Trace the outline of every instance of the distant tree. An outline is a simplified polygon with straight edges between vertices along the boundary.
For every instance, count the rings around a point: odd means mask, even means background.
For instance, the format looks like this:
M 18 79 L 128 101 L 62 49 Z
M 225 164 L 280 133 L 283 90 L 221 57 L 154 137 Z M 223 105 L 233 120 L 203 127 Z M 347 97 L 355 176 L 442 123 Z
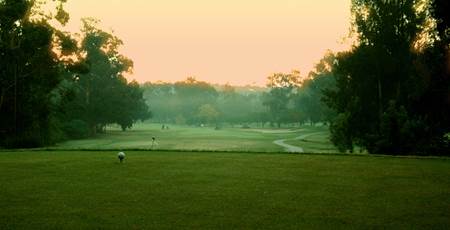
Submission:
M 183 81 L 177 82 L 174 84 L 176 101 L 178 104 L 177 109 L 179 114 L 183 115 L 186 119 L 188 124 L 193 124 L 197 123 L 197 118 L 196 109 L 206 104 L 213 105 L 215 104 L 218 96 L 218 92 L 213 86 L 206 82 L 196 80 L 195 77 L 190 77 Z
M 299 115 L 301 121 L 310 121 L 312 124 L 318 122 L 329 122 L 335 115 L 332 110 L 328 107 L 324 101 L 325 95 L 323 93 L 335 87 L 335 82 L 332 70 L 333 62 L 336 60 L 333 53 L 328 52 L 320 61 L 310 73 L 308 78 L 300 86 L 295 97 L 295 106 L 298 111 Z
M 216 120 L 223 125 L 232 125 L 257 122 L 262 122 L 258 113 L 266 112 L 266 108 L 262 104 L 262 93 L 265 89 L 261 87 L 248 86 L 214 85 L 201 81 L 197 80 L 193 77 L 190 77 L 183 81 L 173 83 L 159 82 L 149 82 L 144 84 L 144 97 L 154 113 L 152 120 L 161 123 L 194 124 L 198 124 L 199 120 L 198 115 L 198 108 L 204 104 L 208 104 L 212 106 L 220 113 Z
M 232 86 L 227 84 L 223 86 L 221 90 L 218 91 L 219 95 L 217 100 L 217 104 L 216 108 L 220 111 L 221 114 L 219 118 L 220 121 L 233 125 L 237 124 L 241 124 L 251 122 L 258 122 L 258 118 L 253 117 L 253 113 L 257 111 L 261 111 L 263 107 L 260 101 L 259 94 L 251 91 L 243 91 L 239 92 Z
M 117 89 L 113 95 L 117 97 L 114 102 L 114 106 L 118 109 L 114 115 L 115 117 L 114 119 L 116 123 L 120 125 L 123 131 L 132 127 L 133 124 L 138 121 L 143 121 L 151 117 L 151 113 L 148 109 L 148 107 L 143 97 L 143 91 L 135 80 L 127 84 L 121 84 L 122 89 Z
M 205 104 L 199 107 L 197 116 L 198 116 L 200 122 L 205 123 L 216 123 L 217 126 L 217 118 L 219 117 L 219 113 L 212 105 L 208 104 Z
M 271 122 L 276 123 L 279 128 L 283 122 L 288 121 L 288 113 L 289 105 L 291 102 L 292 97 L 295 93 L 297 88 L 301 83 L 300 72 L 295 70 L 290 73 L 276 73 L 268 77 L 267 87 L 271 90 L 263 95 L 263 105 L 267 106 L 271 117 Z
M 181 103 L 177 100 L 175 86 L 171 83 L 160 82 L 152 83 L 148 82 L 143 85 L 143 96 L 145 99 L 148 106 L 152 108 L 153 114 L 152 119 L 161 123 L 177 122 L 177 118 L 183 117 L 180 121 L 184 124 L 186 123 L 186 118 L 182 115 L 179 114 L 179 107 Z
M 175 122 L 183 120 L 183 123 L 194 124 L 198 122 L 197 109 L 204 104 L 216 105 L 218 94 L 217 90 L 210 84 L 206 82 L 196 80 L 193 76 L 186 79 L 186 80 L 174 83 L 166 83 L 162 82 L 152 83 L 146 83 L 144 86 L 144 96 L 149 106 L 153 108 L 154 112 L 154 120 L 164 123 Z M 182 117 L 182 119 L 176 119 Z

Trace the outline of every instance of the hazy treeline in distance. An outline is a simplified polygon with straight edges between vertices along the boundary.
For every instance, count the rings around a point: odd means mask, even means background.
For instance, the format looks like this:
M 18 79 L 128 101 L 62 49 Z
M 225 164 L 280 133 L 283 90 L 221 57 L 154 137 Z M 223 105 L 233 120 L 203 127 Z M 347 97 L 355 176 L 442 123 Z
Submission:
M 288 74 L 280 73 L 274 74 L 268 78 L 269 83 L 267 87 L 248 86 L 214 85 L 196 79 L 192 76 L 183 81 L 172 83 L 158 82 L 154 83 L 148 82 L 143 85 L 144 97 L 153 112 L 152 121 L 161 123 L 185 125 L 209 125 L 218 129 L 223 126 L 236 127 L 248 127 L 252 125 L 260 127 L 281 127 L 282 125 L 297 126 L 307 123 L 328 122 L 330 117 L 325 116 L 332 113 L 321 100 L 321 91 L 326 86 L 321 82 L 332 83 L 331 75 L 323 75 L 319 77 L 302 80 L 298 71 Z

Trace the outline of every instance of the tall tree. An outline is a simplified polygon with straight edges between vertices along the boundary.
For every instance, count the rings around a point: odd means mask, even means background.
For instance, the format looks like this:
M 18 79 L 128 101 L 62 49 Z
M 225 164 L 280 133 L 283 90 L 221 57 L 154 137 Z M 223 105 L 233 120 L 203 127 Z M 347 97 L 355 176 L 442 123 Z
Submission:
M 277 124 L 278 127 L 280 127 L 282 123 L 289 121 L 289 109 L 292 98 L 297 88 L 301 84 L 300 72 L 295 70 L 290 73 L 276 73 L 268 77 L 267 87 L 271 90 L 264 94 L 263 104 L 268 107 L 272 122 Z
M 74 80 L 74 84 L 76 88 L 76 97 L 74 101 L 68 105 L 68 120 L 80 120 L 86 123 L 89 128 L 90 135 L 94 135 L 97 131 L 102 131 L 107 124 L 117 123 L 121 126 L 123 130 L 130 127 L 136 120 L 149 118 L 150 114 L 146 105 L 143 99 L 142 92 L 136 82 L 129 83 L 123 74 L 132 73 L 133 62 L 129 59 L 119 53 L 118 49 L 123 43 L 119 38 L 98 28 L 98 20 L 86 17 L 83 21 L 83 38 L 81 48 L 81 52 L 86 54 L 85 61 L 88 65 L 89 71 L 82 74 L 78 74 Z
M 54 19 L 64 25 L 68 19 L 68 15 L 63 9 L 62 4 L 66 1 L 61 0 L 57 5 L 56 17 L 43 13 L 42 7 L 44 3 L 28 0 L 2 0 L 0 4 L 0 141 L 0 145 L 11 147 L 32 147 L 52 143 L 55 139 L 52 133 L 51 121 L 52 107 L 52 93 L 62 80 L 61 71 L 71 63 L 64 63 L 61 57 L 71 53 L 64 44 L 70 44 L 70 39 L 51 25 L 50 21 Z M 54 52 L 60 46 L 63 53 Z
M 335 82 L 332 71 L 332 66 L 335 59 L 334 53 L 328 52 L 315 67 L 315 69 L 309 73 L 308 79 L 304 80 L 298 90 L 294 100 L 296 108 L 299 112 L 299 115 L 302 121 L 308 120 L 312 123 L 321 122 L 329 122 L 335 115 L 331 109 L 324 103 L 324 91 L 335 88 Z
M 442 140 L 444 132 L 427 132 L 434 126 L 432 121 L 423 114 L 418 112 L 415 107 L 418 102 L 425 103 L 422 99 L 426 88 L 426 81 L 417 64 L 422 54 L 416 46 L 420 37 L 431 37 L 422 35 L 428 31 L 426 22 L 428 11 L 428 1 L 416 0 L 400 0 L 396 1 L 374 0 L 352 0 L 352 7 L 355 32 L 359 43 L 351 51 L 340 53 L 334 66 L 334 75 L 336 79 L 337 89 L 328 91 L 327 96 L 328 104 L 339 114 L 331 126 L 332 140 L 341 150 L 352 150 L 355 143 L 373 153 L 405 154 L 426 152 L 434 137 Z M 425 43 L 431 44 L 433 39 L 425 39 Z M 448 126 L 443 128 L 448 130 Z
M 414 111 L 422 117 L 423 123 L 427 123 L 427 129 L 424 133 L 428 143 L 424 145 L 429 147 L 429 151 L 440 152 L 450 152 L 450 138 L 441 138 L 450 132 L 450 116 L 447 114 L 450 109 L 450 26 L 450 14 L 447 12 L 450 7 L 450 2 L 445 0 L 433 0 L 431 6 L 430 13 L 433 18 L 426 21 L 432 26 L 435 21 L 435 27 L 436 37 L 432 45 L 426 46 L 415 64 L 419 67 L 419 72 L 423 77 L 423 92 L 420 97 L 414 105 Z

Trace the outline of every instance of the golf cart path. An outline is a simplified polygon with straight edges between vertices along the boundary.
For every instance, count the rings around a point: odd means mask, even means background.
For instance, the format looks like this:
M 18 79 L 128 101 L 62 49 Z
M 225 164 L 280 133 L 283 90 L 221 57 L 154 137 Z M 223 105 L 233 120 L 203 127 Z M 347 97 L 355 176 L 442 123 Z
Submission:
M 310 133 L 306 134 L 290 139 L 281 139 L 273 141 L 273 143 L 282 147 L 284 147 L 286 152 L 300 152 L 300 153 L 304 152 L 303 148 L 301 147 L 288 144 L 285 143 L 285 141 L 290 140 L 302 140 L 310 136 L 322 133 L 324 132 L 313 132 L 315 133 Z

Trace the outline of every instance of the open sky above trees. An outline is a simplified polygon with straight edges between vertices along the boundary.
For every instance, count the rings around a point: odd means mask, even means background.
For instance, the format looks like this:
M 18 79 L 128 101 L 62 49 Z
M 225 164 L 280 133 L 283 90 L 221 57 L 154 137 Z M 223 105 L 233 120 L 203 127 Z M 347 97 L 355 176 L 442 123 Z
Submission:
M 296 0 L 260 1 L 256 0 L 242 1 L 237 0 L 221 1 L 195 0 L 190 1 L 180 0 L 151 1 L 143 0 L 77 0 L 67 2 L 65 7 L 71 18 L 68 26 L 74 32 L 79 31 L 80 18 L 93 15 L 102 21 L 103 27 L 107 30 L 111 28 L 125 42 L 121 52 L 134 61 L 134 74 L 126 77 L 141 82 L 161 80 L 174 82 L 182 80 L 189 76 L 195 76 L 200 80 L 216 83 L 229 83 L 235 85 L 257 84 L 261 86 L 266 84 L 266 77 L 275 72 L 289 72 L 293 69 L 300 69 L 305 76 L 321 58 L 327 49 L 337 51 L 349 48 L 349 42 L 342 43 L 344 37 L 348 35 L 350 24 L 350 0 Z

